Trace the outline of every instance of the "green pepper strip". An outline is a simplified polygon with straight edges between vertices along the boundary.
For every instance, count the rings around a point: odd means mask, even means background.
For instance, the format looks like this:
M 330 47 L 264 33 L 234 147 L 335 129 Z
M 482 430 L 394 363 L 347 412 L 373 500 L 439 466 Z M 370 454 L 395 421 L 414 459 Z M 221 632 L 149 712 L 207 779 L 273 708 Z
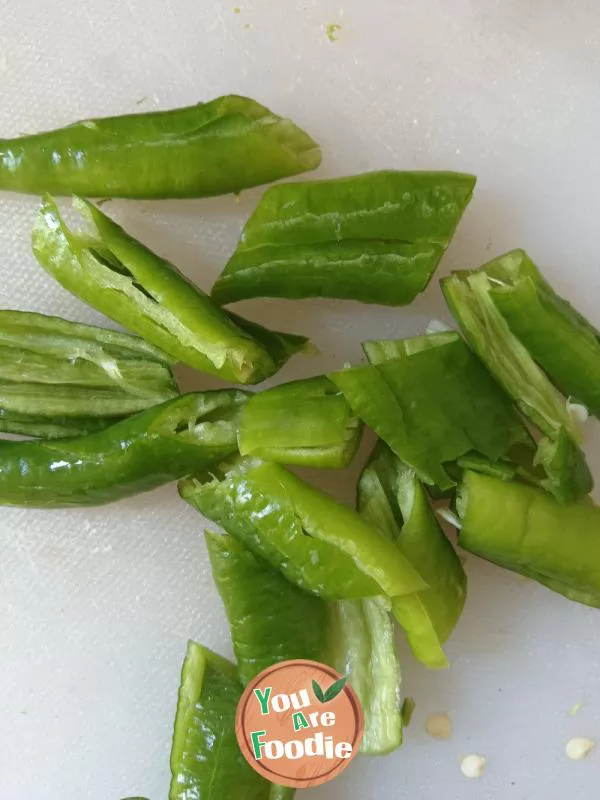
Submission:
M 333 383 L 324 376 L 280 385 L 254 395 L 247 404 L 242 415 L 239 434 L 239 450 L 242 455 L 251 455 L 273 462 L 295 465 L 325 468 L 345 468 L 352 460 L 360 443 L 362 432 L 362 423 L 352 412 L 346 400 Z
M 223 304 L 256 297 L 284 297 L 288 298 L 335 297 L 389 305 L 407 305 L 427 286 L 471 197 L 475 182 L 474 176 L 455 173 L 381 171 L 332 180 L 279 185 L 267 191 L 244 229 L 240 243 L 212 290 L 213 298 Z
M 297 659 L 323 661 L 327 644 L 327 607 L 324 601 L 299 589 L 288 581 L 264 559 L 256 556 L 241 542 L 230 536 L 207 531 L 205 535 L 214 579 L 224 604 L 230 627 L 239 676 L 244 685 L 266 668 L 282 661 Z
M 383 442 L 379 442 L 360 478 L 358 494 L 358 507 L 362 515 L 392 540 L 428 584 L 428 588 L 412 595 L 394 598 L 392 604 L 394 614 L 405 631 L 414 654 L 426 666 L 435 669 L 447 667 L 448 662 L 442 648 L 460 618 L 466 598 L 466 575 L 452 545 L 443 533 L 429 505 L 424 488 L 413 472 L 395 456 Z
M 89 432 L 105 427 L 117 418 L 124 417 L 177 396 L 178 392 L 166 355 L 137 337 L 34 313 L 14 311 L 0 311 L 0 426 L 8 432 L 35 435 L 64 435 Z
M 547 493 L 521 483 L 500 481 L 491 477 L 466 471 L 456 502 L 461 524 L 459 543 L 461 547 L 492 562 L 533 579 L 575 601 L 600 608 L 600 508 L 587 501 L 569 505 L 561 505 Z
M 563 427 L 576 443 L 582 439 L 576 424 L 567 409 L 564 400 L 545 375 L 537 366 L 526 348 L 511 331 L 507 322 L 496 305 L 494 296 L 490 293 L 496 284 L 495 273 L 502 267 L 508 271 L 519 250 L 484 265 L 480 270 L 457 272 L 440 282 L 447 302 L 465 337 L 470 346 L 514 400 L 522 414 L 531 421 L 547 436 L 554 437 Z
M 396 650 L 394 631 L 389 611 L 390 603 L 385 597 L 334 602 L 330 607 L 331 621 L 330 662 L 340 672 L 347 675 L 353 688 L 358 694 L 364 714 L 365 728 L 360 751 L 369 755 L 385 755 L 400 746 L 402 741 L 401 690 L 401 673 Z
M 0 408 L 0 433 L 6 433 L 41 439 L 58 439 L 84 435 L 102 430 L 118 421 L 118 418 L 89 417 L 44 417 L 37 415 L 33 416 L 11 412 Z
M 280 465 L 248 459 L 225 464 L 198 478 L 185 480 L 180 483 L 180 495 L 205 516 L 245 543 L 255 554 L 264 558 L 283 573 L 288 580 L 306 591 L 331 599 L 353 599 L 385 593 L 391 597 L 420 590 L 427 586 L 414 569 L 384 535 L 364 522 L 358 514 L 296 476 Z
M 246 394 L 232 389 L 185 395 L 140 413 L 99 432 L 85 436 L 55 441 L 0 441 L 0 504 L 39 507 L 57 507 L 99 505 L 149 490 L 182 477 L 230 455 L 237 450 L 237 429 L 241 408 L 246 401 Z
M 572 502 L 590 492 L 593 487 L 593 480 L 582 451 L 578 446 L 581 436 L 576 422 L 569 412 L 565 401 L 533 359 L 527 349 L 513 333 L 497 305 L 495 288 L 521 271 L 528 279 L 537 274 L 536 280 L 543 281 L 535 267 L 522 251 L 514 251 L 472 272 L 458 272 L 441 282 L 444 295 L 470 346 L 515 402 L 521 413 L 546 435 L 528 469 L 540 466 L 546 475 L 539 483 L 561 502 Z M 530 311 L 522 310 L 527 316 L 531 312 L 532 324 L 539 330 L 539 316 L 533 306 Z
M 496 307 L 506 321 L 511 331 L 534 359 L 566 395 L 570 395 L 589 407 L 596 416 L 600 416 L 600 333 L 567 302 L 555 293 L 526 253 L 521 250 L 515 250 L 499 258 L 482 268 L 493 281 L 489 293 Z
M 61 129 L 13 139 L 0 140 L 0 189 L 37 194 L 49 192 L 61 195 L 81 194 L 90 197 L 168 198 L 204 197 L 234 192 L 315 169 L 320 164 L 321 154 L 317 144 L 288 119 L 283 119 L 248 97 L 224 96 L 203 104 L 181 109 L 82 121 Z
M 236 710 L 242 694 L 242 688 L 234 665 L 199 644 L 189 642 L 181 676 L 171 755 L 171 779 L 169 800 L 190 800 L 195 797 L 204 800 L 270 800 L 270 785 L 248 763 L 241 752 L 236 738 L 235 727 Z
M 74 234 L 68 229 L 52 199 L 46 198 L 33 228 L 33 250 L 40 264 L 63 286 L 85 302 L 159 347 L 173 359 L 227 380 L 239 383 L 257 383 L 275 373 L 281 362 L 281 334 L 275 334 L 278 345 L 275 358 L 255 337 L 243 330 L 205 294 L 180 274 L 174 266 L 146 248 L 90 203 L 79 198 L 75 200 L 75 206 L 92 225 L 95 240 Z M 295 338 L 289 344 L 292 350 L 302 349 L 307 340 Z
M 344 370 L 328 375 L 342 392 L 357 415 L 373 428 L 400 458 L 415 470 L 420 480 L 447 490 L 455 484 L 443 466 L 474 449 L 494 461 L 505 455 L 516 442 L 529 441 L 529 436 L 520 422 L 509 400 L 457 334 L 432 334 L 427 345 L 420 345 L 413 351 L 407 344 L 399 344 L 393 359 L 379 361 L 384 352 L 367 346 L 367 355 L 376 362 L 367 366 Z

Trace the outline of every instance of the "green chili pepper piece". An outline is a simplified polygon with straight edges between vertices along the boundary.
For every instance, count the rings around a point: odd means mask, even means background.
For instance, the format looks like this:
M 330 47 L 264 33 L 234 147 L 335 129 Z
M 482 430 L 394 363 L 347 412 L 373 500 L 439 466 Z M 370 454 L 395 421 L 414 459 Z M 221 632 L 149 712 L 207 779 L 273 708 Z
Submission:
M 206 531 L 205 535 L 214 579 L 224 604 L 230 627 L 239 676 L 244 685 L 266 668 L 282 661 L 296 659 L 323 660 L 327 642 L 327 607 L 324 601 L 299 589 L 288 581 L 265 560 L 254 555 L 246 545 L 230 536 Z
M 494 461 L 506 455 L 514 443 L 530 440 L 509 400 L 456 333 L 451 341 L 445 333 L 431 337 L 433 343 L 441 335 L 438 345 L 422 348 L 409 355 L 401 355 L 404 345 L 398 348 L 398 357 L 361 367 L 339 371 L 329 376 L 342 392 L 357 415 L 373 428 L 400 458 L 415 470 L 420 479 L 446 490 L 455 484 L 443 465 L 473 450 Z
M 357 300 L 367 303 L 395 306 L 409 305 L 427 286 L 444 252 L 440 245 L 423 243 L 413 244 L 359 240 L 319 244 L 266 246 L 236 251 L 212 289 L 212 299 L 223 305 L 257 297 L 280 297 L 294 299 L 318 297 Z
M 401 689 L 401 672 L 396 652 L 394 630 L 389 611 L 389 602 L 384 598 L 370 598 L 365 600 L 341 601 L 331 605 L 331 629 L 330 656 L 332 664 L 339 672 L 346 674 L 352 687 L 358 694 L 364 714 L 365 728 L 360 752 L 371 755 L 385 755 L 400 746 L 402 742 Z
M 360 174 L 339 179 L 285 183 L 267 190 L 243 232 L 242 245 L 248 248 L 264 245 L 286 245 L 351 240 L 377 240 L 415 242 L 434 242 L 444 246 L 448 244 L 472 195 L 476 179 L 472 175 L 450 172 L 406 172 L 390 170 Z
M 552 589 L 574 600 L 600 608 L 600 508 L 586 500 L 570 505 L 560 504 L 547 493 L 521 483 L 500 481 L 491 477 L 466 471 L 455 503 L 461 524 L 459 543 L 464 549 L 506 568 L 537 580 Z
M 533 358 L 565 394 L 576 398 L 590 409 L 596 416 L 600 416 L 600 333 L 566 301 L 556 294 L 524 251 L 515 249 L 483 268 L 493 280 L 489 295 L 507 323 L 511 331 L 525 347 Z
M 177 396 L 178 392 L 166 355 L 137 337 L 34 313 L 15 311 L 0 311 L 0 426 L 8 432 L 35 435 L 67 435 L 98 430 L 114 421 Z
M 234 665 L 199 644 L 189 641 L 181 677 L 170 762 L 172 776 L 168 800 L 190 800 L 194 798 L 205 800 L 267 800 L 269 796 L 269 784 L 248 763 L 242 754 L 236 739 L 235 726 L 236 710 L 242 694 L 242 688 Z
M 362 432 L 362 424 L 353 413 L 345 399 L 334 384 L 324 376 L 292 382 L 268 389 L 253 396 L 245 408 L 241 419 L 239 435 L 239 450 L 242 455 L 252 455 L 263 459 L 280 463 L 326 468 L 344 468 L 351 462 L 359 445 Z
M 275 373 L 281 361 L 281 345 L 277 350 L 276 358 L 272 357 L 266 348 L 232 321 L 211 299 L 179 273 L 174 266 L 146 248 L 90 203 L 79 198 L 75 202 L 76 207 L 94 228 L 95 241 L 74 234 L 67 228 L 53 200 L 46 197 L 33 229 L 33 250 L 41 265 L 68 290 L 93 307 L 142 336 L 166 352 L 170 357 L 203 371 L 236 383 L 257 383 Z
M 544 468 L 546 476 L 540 483 L 561 502 L 570 502 L 590 492 L 593 486 L 593 480 L 583 453 L 578 446 L 581 435 L 574 417 L 570 414 L 566 402 L 534 360 L 526 347 L 513 333 L 496 302 L 499 295 L 496 289 L 521 275 L 524 281 L 533 281 L 541 287 L 546 286 L 537 269 L 522 251 L 514 251 L 472 272 L 458 272 L 441 282 L 445 297 L 469 344 L 512 398 L 523 415 L 541 430 L 547 438 L 540 443 L 533 464 Z M 535 329 L 541 332 L 540 316 L 532 303 L 531 310 L 521 309 L 530 319 Z M 564 354 L 562 338 L 553 344 L 548 338 L 548 347 L 558 347 Z M 563 325 L 577 322 L 574 311 L 568 323 L 563 320 Z M 552 320 L 552 325 L 560 323 L 557 318 Z
M 282 572 L 288 580 L 306 591 L 331 599 L 354 599 L 384 593 L 393 596 L 419 590 L 426 585 L 421 578 L 384 536 L 367 524 L 353 511 L 291 473 L 282 466 L 253 459 L 245 459 L 226 464 L 199 478 L 183 480 L 180 484 L 180 493 L 184 499 Z
M 523 415 L 530 420 L 546 435 L 554 439 L 563 427 L 575 443 L 580 442 L 581 438 L 577 425 L 569 413 L 564 400 L 532 358 L 527 349 L 512 332 L 498 307 L 491 292 L 497 280 L 493 274 L 497 264 L 498 259 L 473 272 L 457 272 L 440 282 L 447 302 L 469 345 L 512 398 Z
M 267 191 L 244 229 L 238 248 L 212 290 L 213 297 L 222 304 L 260 296 L 293 298 L 322 297 L 344 298 L 389 305 L 407 305 L 426 287 L 441 258 L 472 195 L 475 177 L 458 173 L 381 171 L 332 180 L 284 184 Z
M 246 394 L 232 389 L 185 395 L 121 421 L 102 431 L 85 436 L 55 441 L 0 441 L 0 504 L 39 507 L 57 507 L 99 505 L 152 489 L 180 478 L 234 453 L 237 449 L 237 429 L 241 408 L 246 401 Z
M 289 581 L 305 591 L 330 599 L 355 598 L 377 595 L 380 591 L 377 583 L 359 570 L 350 556 L 328 543 L 307 534 L 300 518 L 291 502 L 278 503 L 254 483 L 248 482 L 247 473 L 258 462 L 255 458 L 224 464 L 199 477 L 185 479 L 179 483 L 180 496 L 207 518 L 219 525 L 230 534 L 245 544 L 258 556 L 263 558 L 280 571 Z
M 195 106 L 173 110 L 82 121 L 61 129 L 13 139 L 0 140 L 0 189 L 37 194 L 48 192 L 60 195 L 82 194 L 91 197 L 166 198 L 203 197 L 230 193 L 315 169 L 319 165 L 321 156 L 318 145 L 288 119 L 283 119 L 248 97 L 226 96 Z
M 367 524 L 353 511 L 318 489 L 310 485 L 281 465 L 270 463 L 262 463 L 246 473 L 250 486 L 255 486 L 280 506 L 289 503 L 301 521 L 304 534 L 328 543 L 350 556 L 359 569 L 377 583 L 382 591 L 390 597 L 406 594 L 425 588 L 426 584 L 411 566 L 378 530 Z
M 87 417 L 56 417 L 30 416 L 26 414 L 19 414 L 0 409 L 0 433 L 6 433 L 44 439 L 57 439 L 83 435 L 101 430 L 116 422 L 119 418 Z
M 441 645 L 447 640 L 460 618 L 466 598 L 466 575 L 453 547 L 442 531 L 430 506 L 424 488 L 412 470 L 400 461 L 383 442 L 379 442 L 360 478 L 358 494 L 358 507 L 362 515 L 390 537 L 427 583 L 429 588 L 412 595 L 394 598 L 391 603 L 394 614 L 405 631 L 414 654 L 426 666 L 436 669 L 447 667 L 448 663 Z

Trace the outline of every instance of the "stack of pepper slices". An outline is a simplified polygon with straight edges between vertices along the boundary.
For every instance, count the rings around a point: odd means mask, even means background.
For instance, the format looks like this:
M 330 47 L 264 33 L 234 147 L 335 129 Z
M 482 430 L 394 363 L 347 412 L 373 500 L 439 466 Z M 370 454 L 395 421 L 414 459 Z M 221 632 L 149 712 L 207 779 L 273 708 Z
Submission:
M 464 569 L 430 505 L 430 498 L 448 501 L 440 513 L 457 527 L 460 546 L 583 604 L 600 607 L 600 510 L 589 499 L 593 481 L 582 451 L 578 421 L 588 412 L 600 415 L 600 334 L 550 287 L 524 251 L 513 251 L 473 271 L 457 272 L 441 281 L 443 293 L 462 333 L 440 329 L 409 339 L 363 342 L 366 364 L 253 393 L 237 388 L 180 395 L 170 368 L 179 362 L 237 385 L 256 384 L 275 374 L 292 355 L 311 349 L 305 337 L 269 330 L 223 307 L 240 300 L 258 297 L 329 297 L 396 306 L 408 305 L 428 285 L 473 193 L 475 177 L 458 173 L 384 171 L 331 180 L 280 184 L 268 190 L 245 226 L 238 247 L 208 296 L 83 197 L 175 198 L 215 196 L 314 170 L 320 163 L 320 148 L 304 131 L 250 99 L 232 96 L 180 110 L 82 122 L 57 131 L 0 142 L 0 189 L 72 196 L 88 227 L 85 233 L 72 232 L 49 194 L 45 195 L 33 229 L 33 250 L 41 266 L 72 293 L 133 333 L 119 333 L 38 314 L 0 311 L 0 431 L 31 438 L 0 442 L 0 503 L 40 508 L 105 504 L 178 479 L 181 497 L 224 531 L 205 533 L 211 567 L 230 622 L 237 666 L 191 642 L 185 660 L 173 741 L 171 800 L 205 796 L 259 800 L 291 797 L 294 791 L 271 785 L 251 770 L 239 752 L 234 733 L 234 712 L 244 685 L 275 661 L 303 658 L 326 662 L 347 675 L 362 701 L 366 724 L 362 751 L 385 754 L 401 745 L 404 717 L 400 700 L 400 670 L 394 643 L 394 619 L 401 625 L 416 657 L 430 669 L 448 666 L 443 646 L 459 619 L 467 595 Z M 356 452 L 366 423 L 379 439 L 360 477 L 355 511 L 290 472 L 289 465 L 345 469 Z M 277 616 L 262 617 L 264 607 L 277 608 Z

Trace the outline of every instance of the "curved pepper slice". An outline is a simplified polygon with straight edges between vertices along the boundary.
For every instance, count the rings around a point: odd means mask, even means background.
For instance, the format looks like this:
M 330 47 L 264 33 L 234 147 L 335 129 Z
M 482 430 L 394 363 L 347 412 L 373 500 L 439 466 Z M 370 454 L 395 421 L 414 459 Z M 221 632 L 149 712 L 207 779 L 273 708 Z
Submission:
M 566 395 L 574 397 L 589 408 L 596 416 L 600 416 L 600 333 L 566 301 L 555 293 L 526 253 L 522 250 L 515 250 L 508 253 L 482 268 L 493 281 L 489 293 L 495 305 L 506 321 L 511 331 L 524 346 L 532 357 Z
M 296 476 L 280 465 L 248 459 L 226 464 L 200 478 L 183 480 L 180 484 L 181 496 L 204 515 L 221 526 L 282 572 L 287 579 L 306 591 L 331 599 L 351 599 L 385 593 L 391 596 L 417 591 L 426 585 L 413 568 L 385 536 L 362 520 L 358 514 Z
M 472 472 L 465 472 L 456 501 L 456 507 L 460 520 L 459 543 L 464 549 L 506 568 L 532 578 L 573 600 L 600 608 L 600 508 L 587 500 L 569 505 L 559 504 L 547 493 L 521 483 L 500 481 L 494 478 Z
M 90 197 L 166 198 L 204 197 L 234 192 L 315 169 L 320 164 L 321 154 L 317 144 L 288 119 L 283 119 L 249 98 L 231 95 L 187 108 L 81 121 L 61 129 L 13 139 L 0 139 L 0 189 L 37 194 L 48 192 L 61 195 L 81 194 Z
M 563 427 L 575 442 L 579 442 L 581 438 L 577 425 L 569 413 L 563 398 L 533 360 L 527 349 L 511 331 L 507 322 L 497 307 L 491 291 L 496 285 L 495 273 L 505 260 L 511 263 L 513 255 L 509 254 L 475 271 L 454 272 L 450 277 L 441 280 L 441 287 L 447 302 L 465 337 L 470 346 L 514 400 L 520 411 L 548 436 L 554 437 Z
M 270 785 L 249 765 L 240 750 L 235 734 L 235 716 L 242 692 L 235 665 L 200 645 L 190 641 L 182 670 L 170 761 L 171 777 L 169 800 L 190 800 L 194 799 L 211 800 L 269 800 Z
M 466 575 L 453 547 L 442 531 L 430 507 L 425 490 L 413 471 L 400 461 L 383 442 L 379 442 L 361 476 L 358 491 L 358 508 L 362 515 L 390 537 L 427 583 L 429 587 L 412 595 L 394 598 L 392 604 L 393 613 L 405 631 L 414 654 L 424 665 L 435 669 L 447 667 L 448 662 L 442 648 L 460 618 L 466 598 Z
M 0 311 L 0 431 L 52 438 L 86 433 L 103 428 L 117 420 L 177 396 L 179 392 L 170 368 L 168 356 L 139 338 L 126 334 L 30 312 Z
M 282 661 L 296 659 L 323 660 L 327 644 L 327 607 L 324 601 L 297 588 L 267 562 L 254 554 L 246 545 L 230 536 L 207 531 L 205 535 L 214 579 L 224 604 L 230 627 L 239 677 L 244 685 L 266 668 Z
M 542 281 L 535 267 L 522 251 L 514 251 L 472 272 L 458 272 L 441 281 L 442 289 L 450 308 L 470 346 L 515 402 L 521 413 L 542 431 L 547 437 L 541 441 L 532 466 L 542 466 L 547 476 L 541 484 L 561 502 L 571 502 L 589 493 L 593 487 L 593 480 L 582 451 L 578 446 L 581 436 L 577 423 L 569 412 L 567 403 L 533 359 L 525 345 L 515 336 L 496 301 L 500 295 L 495 290 L 521 273 L 524 280 Z M 528 310 L 523 307 L 519 310 L 529 319 L 534 331 L 529 341 L 540 335 L 551 349 L 556 346 L 564 356 L 561 337 L 546 339 L 540 324 L 540 316 L 533 303 Z M 556 317 L 550 324 L 558 326 L 559 321 Z M 568 324 L 569 320 L 563 318 L 561 324 Z M 575 316 L 569 321 L 576 323 Z
M 391 605 L 385 597 L 340 601 L 331 605 L 331 626 L 330 657 L 332 665 L 340 672 L 347 675 L 361 702 L 364 714 L 365 728 L 360 751 L 370 755 L 385 755 L 400 746 L 402 742 L 401 685 L 401 672 L 396 650 L 394 630 L 389 611 Z
M 287 464 L 326 468 L 344 468 L 350 463 L 360 443 L 362 431 L 362 423 L 353 413 L 343 395 L 329 379 L 323 376 L 292 382 L 271 388 L 254 395 L 247 404 L 242 415 L 239 434 L 239 450 L 242 455 L 251 455 L 270 461 Z
M 93 227 L 94 239 L 73 234 L 64 223 L 54 202 L 47 197 L 37 218 L 33 231 L 33 250 L 40 264 L 63 286 L 85 302 L 159 347 L 173 359 L 233 382 L 244 383 L 260 382 L 276 372 L 281 362 L 281 347 L 274 358 L 256 338 L 242 329 L 206 295 L 178 272 L 176 268 L 134 239 L 95 206 L 80 198 L 75 200 L 75 206 Z M 307 341 L 294 338 L 293 349 L 301 349 Z
M 353 409 L 424 482 L 447 490 L 455 484 L 443 465 L 473 450 L 494 461 L 505 455 L 516 442 L 529 442 L 529 436 L 520 422 L 509 400 L 459 336 L 445 333 L 431 335 L 426 346 L 419 345 L 414 353 L 408 345 L 399 346 L 395 358 L 379 360 L 383 353 L 367 346 L 367 354 L 375 359 L 375 364 L 344 370 L 328 375 L 343 393 Z
M 237 450 L 237 430 L 240 411 L 246 400 L 246 394 L 232 389 L 185 395 L 119 422 L 102 431 L 85 436 L 55 441 L 0 441 L 0 504 L 39 507 L 57 507 L 98 505 L 111 502 L 169 483 L 230 455 Z
M 213 296 L 221 305 L 253 297 L 284 297 L 288 298 L 335 297 L 389 305 L 407 305 L 425 288 L 437 266 L 471 197 L 475 182 L 474 176 L 457 173 L 381 171 L 332 180 L 284 184 L 268 190 L 244 229 L 240 244 L 211 291 Z

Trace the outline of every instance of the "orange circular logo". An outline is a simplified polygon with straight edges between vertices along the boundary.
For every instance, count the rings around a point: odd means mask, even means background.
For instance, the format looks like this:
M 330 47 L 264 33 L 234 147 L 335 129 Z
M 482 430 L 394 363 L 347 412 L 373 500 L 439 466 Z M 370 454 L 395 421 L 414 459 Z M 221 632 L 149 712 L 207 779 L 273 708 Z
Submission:
M 323 784 L 331 780 L 347 767 L 358 751 L 364 730 L 363 714 L 357 695 L 343 676 L 324 664 L 307 660 L 293 660 L 277 664 L 263 671 L 246 687 L 238 707 L 236 721 L 236 735 L 243 754 L 253 768 L 271 782 L 293 788 L 306 788 Z

